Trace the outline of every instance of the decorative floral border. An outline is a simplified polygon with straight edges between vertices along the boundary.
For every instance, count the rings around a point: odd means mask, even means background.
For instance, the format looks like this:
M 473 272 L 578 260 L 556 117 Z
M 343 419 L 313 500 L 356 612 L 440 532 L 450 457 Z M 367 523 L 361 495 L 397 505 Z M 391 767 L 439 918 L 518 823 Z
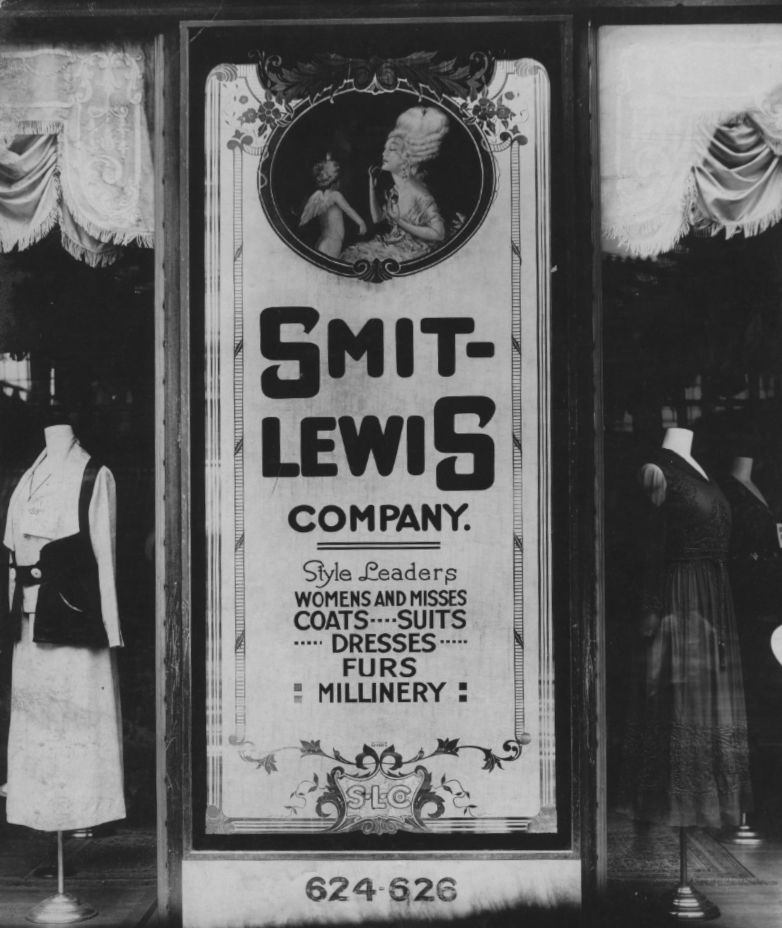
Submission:
M 487 52 L 474 52 L 465 59 L 439 59 L 436 52 L 422 51 L 399 59 L 351 59 L 331 53 L 287 65 L 280 56 L 258 52 L 258 74 L 264 97 L 256 106 L 247 94 L 240 96 L 234 120 L 235 130 L 227 144 L 230 149 L 240 149 L 260 157 L 258 194 L 269 221 L 286 244 L 309 261 L 333 273 L 375 283 L 423 270 L 449 257 L 469 240 L 482 223 L 495 194 L 494 164 L 490 154 L 516 143 L 524 146 L 528 141 L 521 128 L 528 114 L 513 107 L 517 96 L 509 89 L 496 97 L 488 94 L 496 63 Z M 469 219 L 447 244 L 424 255 L 400 262 L 393 258 L 359 259 L 353 264 L 324 256 L 304 244 L 278 220 L 268 185 L 274 152 L 288 127 L 318 103 L 351 92 L 377 94 L 404 91 L 443 105 L 464 127 L 487 156 L 479 157 L 484 176 L 480 199 Z
M 294 817 L 306 804 L 306 797 L 319 789 L 314 780 L 304 781 L 290 795 L 289 818 L 229 818 L 222 812 L 224 747 L 226 740 L 252 748 L 251 742 L 242 741 L 246 731 L 246 707 L 240 695 L 244 692 L 244 617 L 239 585 L 233 628 L 235 632 L 236 705 L 231 724 L 236 735 L 226 739 L 222 707 L 220 533 L 210 538 L 209 559 L 211 582 L 208 615 L 210 633 L 207 663 L 209 719 L 207 736 L 209 744 L 206 817 L 209 833 L 309 832 L 322 831 L 317 819 L 305 816 L 298 820 Z M 517 123 L 527 123 L 535 144 L 533 167 L 540 199 L 535 205 L 545 219 L 538 233 L 536 259 L 538 269 L 537 296 L 541 321 L 538 348 L 538 395 L 543 418 L 537 429 L 541 437 L 540 514 L 543 538 L 548 536 L 548 382 L 549 353 L 547 328 L 550 309 L 547 218 L 549 214 L 548 170 L 549 156 L 548 118 L 550 106 L 547 75 L 537 61 L 498 61 L 492 100 L 506 99 L 511 78 L 532 76 L 534 109 L 517 113 Z M 520 209 L 518 156 L 511 156 L 511 247 L 518 260 L 512 263 L 512 304 L 514 363 L 514 609 L 516 716 L 517 737 L 525 731 L 523 614 L 521 610 L 522 558 L 520 495 L 521 467 L 519 368 L 521 361 L 520 302 L 521 251 L 518 239 Z M 551 832 L 556 822 L 555 792 L 554 685 L 552 653 L 548 548 L 544 547 L 541 564 L 539 669 L 540 711 L 540 738 L 541 826 L 533 830 Z M 218 103 L 227 83 L 236 82 L 232 92 L 237 116 L 246 111 L 250 97 L 243 97 L 249 66 L 224 64 L 214 69 L 208 88 L 207 118 L 209 138 L 217 139 L 226 115 Z M 473 831 L 527 830 L 530 819 L 474 817 L 470 794 L 458 780 L 442 777 L 436 790 L 449 795 L 454 805 L 467 819 L 463 824 Z M 219 317 L 219 278 L 213 256 L 207 273 L 208 305 L 213 308 L 207 335 L 207 369 L 211 384 L 220 365 L 217 321 Z M 219 408 L 209 421 L 207 478 L 210 489 L 206 499 L 213 516 L 220 511 L 221 454 L 215 437 L 220 430 Z M 234 316 L 241 321 L 241 271 L 243 259 L 241 236 L 241 202 L 235 199 Z M 248 132 L 232 138 L 234 183 L 241 185 L 241 155 L 253 153 L 253 136 Z M 477 121 L 498 119 L 504 133 L 506 112 L 483 105 L 480 97 L 463 103 Z M 216 224 L 220 215 L 220 184 L 207 185 L 207 223 Z M 240 422 L 235 444 L 236 506 L 241 510 L 242 439 Z M 523 146 L 527 137 L 510 132 L 511 138 L 494 137 L 488 147 L 494 152 L 509 149 L 514 141 Z M 243 534 L 237 525 L 235 555 L 236 585 L 243 575 Z M 235 337 L 234 374 L 241 373 L 243 359 L 241 323 Z M 279 104 L 265 108 L 268 122 L 287 118 L 288 112 Z M 216 176 L 218 151 L 210 150 L 208 176 Z M 442 830 L 439 826 L 456 820 L 449 817 L 441 823 L 433 821 L 432 830 Z M 258 758 L 273 758 L 275 751 L 258 754 Z M 499 757 L 500 766 L 509 759 Z
M 438 790 L 448 793 L 455 808 L 461 809 L 463 815 L 473 817 L 476 806 L 458 779 L 448 779 L 442 774 L 439 786 L 432 788 L 432 773 L 420 763 L 439 756 L 459 757 L 462 751 L 473 750 L 483 753 L 482 769 L 490 772 L 503 768 L 503 764 L 517 761 L 522 756 L 523 746 L 531 741 L 529 734 L 509 739 L 502 744 L 503 757 L 491 748 L 478 745 L 461 745 L 458 738 L 438 738 L 436 748 L 428 753 L 421 747 L 413 757 L 405 759 L 392 744 L 380 752 L 365 744 L 352 761 L 334 747 L 330 752 L 323 749 L 320 740 L 301 740 L 299 745 L 282 746 L 269 751 L 253 752 L 254 742 L 229 739 L 239 750 L 240 758 L 271 775 L 278 772 L 277 755 L 284 751 L 298 751 L 301 758 L 322 757 L 342 765 L 330 769 L 323 784 L 316 773 L 308 780 L 300 781 L 291 794 L 285 807 L 291 815 L 296 815 L 306 807 L 310 798 L 316 799 L 315 812 L 318 817 L 330 820 L 336 818 L 327 830 L 361 830 L 365 832 L 394 833 L 399 830 L 426 831 L 425 819 L 437 819 L 445 813 L 445 802 Z M 345 772 L 345 765 L 357 771 L 353 778 L 368 781 L 379 775 L 389 781 L 397 781 L 414 773 L 419 775 L 421 782 L 413 803 L 411 816 L 400 818 L 385 817 L 373 819 L 356 816 L 350 821 L 343 793 L 337 782 Z M 424 815 L 424 808 L 432 805 L 435 809 Z M 329 806 L 334 812 L 326 811 Z
M 475 125 L 494 142 L 492 150 L 517 142 L 523 145 L 529 141 L 519 125 L 526 120 L 526 114 L 514 109 L 515 94 L 510 90 L 493 97 L 488 91 L 496 64 L 487 52 L 474 52 L 469 57 L 469 64 L 458 63 L 456 59 L 437 60 L 437 52 L 421 52 L 399 59 L 350 59 L 337 55 L 318 55 L 307 61 L 285 66 L 280 56 L 257 52 L 259 79 L 265 89 L 263 101 L 253 107 L 249 96 L 243 95 L 238 102 L 246 108 L 236 114 L 237 127 L 228 148 L 239 146 L 257 155 L 271 133 L 290 124 L 298 114 L 320 100 L 351 90 L 374 93 L 386 93 L 403 90 L 454 104 L 467 125 Z
M 306 100 L 311 103 L 330 96 L 346 86 L 359 91 L 382 93 L 405 88 L 440 99 L 444 97 L 465 97 L 473 101 L 490 82 L 495 62 L 489 53 L 480 51 L 471 53 L 465 60 L 439 58 L 437 51 L 420 51 L 401 58 L 386 59 L 375 56 L 368 59 L 350 58 L 335 54 L 317 55 L 306 61 L 287 65 L 279 55 L 272 55 L 257 51 L 259 79 L 264 86 L 269 87 L 275 100 L 281 105 L 293 100 Z

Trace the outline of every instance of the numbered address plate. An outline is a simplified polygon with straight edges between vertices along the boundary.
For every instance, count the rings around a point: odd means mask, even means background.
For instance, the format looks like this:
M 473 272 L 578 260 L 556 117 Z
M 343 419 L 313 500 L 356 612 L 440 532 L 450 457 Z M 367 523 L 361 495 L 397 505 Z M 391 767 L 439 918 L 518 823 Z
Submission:
M 349 878 L 342 876 L 328 878 L 313 876 L 306 882 L 305 891 L 307 898 L 315 902 L 351 902 L 351 896 L 361 897 L 369 903 L 379 894 L 387 892 L 390 900 L 401 903 L 418 902 L 453 902 L 457 897 L 456 880 L 452 877 L 443 877 L 435 881 L 426 877 L 419 877 L 411 881 L 405 877 L 393 877 L 388 886 L 378 885 L 369 877 L 363 877 L 352 885 Z
M 554 899 L 562 909 L 579 901 L 580 862 L 576 860 L 417 860 L 296 860 L 265 860 L 260 868 L 257 862 L 235 859 L 205 862 L 185 861 L 183 873 L 186 923 L 193 928 L 209 928 L 226 923 L 226 912 L 234 913 L 235 923 L 258 924 L 262 912 L 263 924 L 363 924 L 386 920 L 398 925 L 408 919 L 421 921 L 462 919 L 475 912 L 491 912 L 495 919 L 508 912 L 508 924 L 525 919 L 524 907 L 549 907 Z

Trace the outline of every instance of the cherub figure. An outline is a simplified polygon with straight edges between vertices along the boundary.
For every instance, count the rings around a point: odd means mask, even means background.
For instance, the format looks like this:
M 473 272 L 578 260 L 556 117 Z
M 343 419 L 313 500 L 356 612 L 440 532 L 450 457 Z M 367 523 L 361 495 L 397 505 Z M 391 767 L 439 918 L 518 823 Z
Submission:
M 345 236 L 345 225 L 344 220 L 345 214 L 356 223 L 360 235 L 366 234 L 367 229 L 366 224 L 357 212 L 353 209 L 339 189 L 341 170 L 339 163 L 328 152 L 325 157 L 313 165 L 312 174 L 317 188 L 311 195 L 303 208 L 299 222 L 301 228 L 317 218 L 320 224 L 320 234 L 315 246 L 316 250 L 336 259 L 341 253 Z

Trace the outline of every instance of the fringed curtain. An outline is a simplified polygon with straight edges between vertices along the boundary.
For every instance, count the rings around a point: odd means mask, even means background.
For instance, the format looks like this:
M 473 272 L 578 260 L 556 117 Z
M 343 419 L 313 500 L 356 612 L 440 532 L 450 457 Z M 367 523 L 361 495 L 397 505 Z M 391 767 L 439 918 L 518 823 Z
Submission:
M 120 45 L 44 47 L 0 44 L 0 251 L 23 249 L 40 240 L 57 224 L 65 250 L 94 267 L 113 262 L 121 246 L 131 243 L 153 246 L 153 178 L 150 137 L 145 108 L 147 49 L 141 45 L 126 43 Z
M 740 230 L 746 235 L 757 234 L 779 220 L 782 213 L 782 173 L 779 156 L 770 145 L 762 130 L 749 113 L 732 122 L 718 127 L 715 131 L 711 143 L 702 163 L 693 168 L 693 197 L 690 219 L 693 229 L 701 233 L 715 234 L 723 230 L 728 238 Z
M 599 30 L 601 199 L 604 250 L 612 254 L 647 258 L 670 250 L 691 228 L 705 234 L 756 234 L 782 218 L 782 25 L 609 27 Z

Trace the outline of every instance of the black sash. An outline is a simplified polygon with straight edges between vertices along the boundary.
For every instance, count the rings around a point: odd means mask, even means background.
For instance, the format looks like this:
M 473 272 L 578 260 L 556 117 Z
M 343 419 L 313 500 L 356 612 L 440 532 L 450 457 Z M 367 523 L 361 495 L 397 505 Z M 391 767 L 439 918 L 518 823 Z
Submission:
M 12 554 L 11 570 L 15 572 L 16 583 L 11 610 L 10 632 L 13 639 L 18 641 L 21 635 L 23 589 L 28 586 L 39 584 L 33 635 L 34 642 L 41 643 L 99 648 L 108 646 L 108 638 L 103 624 L 97 562 L 92 547 L 89 530 L 89 508 L 97 475 L 101 465 L 90 457 L 83 473 L 78 506 L 79 532 L 47 543 L 41 549 L 38 563 L 30 565 L 16 565 Z

